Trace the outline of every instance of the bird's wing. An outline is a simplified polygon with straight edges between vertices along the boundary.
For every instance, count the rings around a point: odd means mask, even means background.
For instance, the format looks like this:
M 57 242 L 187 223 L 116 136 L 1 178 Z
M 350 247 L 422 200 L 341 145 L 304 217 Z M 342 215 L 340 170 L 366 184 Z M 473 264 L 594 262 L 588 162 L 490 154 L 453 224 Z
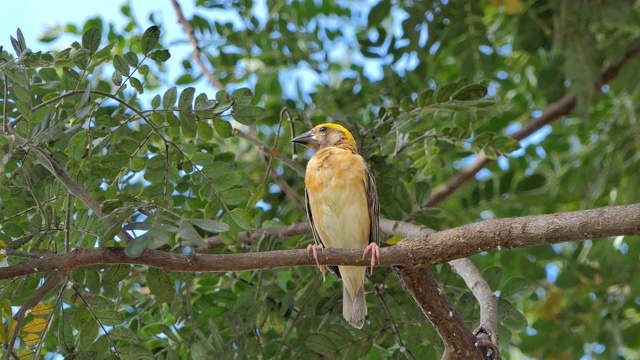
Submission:
M 374 178 L 371 171 L 367 165 L 365 172 L 366 178 L 366 182 L 365 184 L 366 188 L 366 192 L 370 222 L 370 232 L 369 243 L 374 243 L 379 244 L 379 232 L 380 234 L 379 222 L 380 212 L 378 196 Z
M 378 196 L 374 178 L 370 169 L 367 165 L 365 172 L 366 180 L 365 184 L 370 222 L 370 228 L 369 243 L 375 243 L 379 245 L 379 239 L 380 229 L 379 224 L 380 212 Z M 372 275 L 372 268 L 368 268 L 367 274 Z
M 305 202 L 307 215 L 315 242 L 317 245 L 321 245 L 325 248 L 327 247 L 323 242 L 317 231 L 312 212 L 308 193 L 308 189 L 305 189 Z M 339 270 L 337 266 L 327 266 L 327 269 L 341 279 L 342 278 Z
M 308 189 L 305 189 L 305 200 L 306 210 L 309 222 L 310 222 L 312 232 L 315 242 L 318 245 L 322 245 L 323 247 L 327 247 L 326 246 L 322 241 L 317 231 L 316 226 L 314 222 L 313 216 L 311 208 L 310 201 L 308 193 Z

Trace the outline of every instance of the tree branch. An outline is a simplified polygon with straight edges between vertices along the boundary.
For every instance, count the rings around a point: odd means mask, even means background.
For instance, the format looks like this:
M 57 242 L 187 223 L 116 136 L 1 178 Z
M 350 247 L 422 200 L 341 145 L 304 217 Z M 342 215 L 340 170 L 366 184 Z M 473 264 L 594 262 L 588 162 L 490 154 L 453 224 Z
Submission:
M 219 90 L 223 90 L 226 88 L 224 86 L 217 78 L 206 66 L 202 60 L 201 55 L 201 51 L 192 26 L 190 24 L 185 18 L 180 5 L 177 0 L 170 0 L 173 6 L 177 16 L 178 21 L 182 26 L 186 34 L 193 49 L 192 57 L 210 81 L 215 88 Z
M 404 288 L 409 292 L 420 307 L 424 314 L 431 322 L 445 344 L 445 349 L 442 359 L 451 360 L 458 359 L 462 360 L 471 359 L 485 359 L 484 355 L 480 349 L 475 346 L 476 339 L 457 312 L 454 306 L 443 293 L 438 284 L 426 268 L 410 268 L 403 266 L 394 266 L 393 270 L 399 278 Z
M 438 186 L 433 190 L 430 198 L 426 206 L 433 207 L 439 204 L 473 178 L 482 169 L 492 162 L 482 151 L 477 156 L 474 162 L 470 165 L 444 183 Z M 556 120 L 562 116 L 570 114 L 574 109 L 577 103 L 577 98 L 575 94 L 567 94 L 559 100 L 551 104 L 547 108 L 539 118 L 533 118 L 528 122 L 518 131 L 510 137 L 516 140 L 521 140 L 529 136 L 546 125 Z M 636 46 L 626 51 L 625 55 L 616 63 L 605 67 L 601 72 L 600 83 L 596 86 L 596 91 L 601 91 L 601 86 L 608 83 L 616 77 L 622 67 L 633 57 L 640 51 L 640 46 Z
M 640 204 L 604 207 L 596 209 L 517 218 L 491 219 L 436 233 L 426 236 L 410 237 L 394 246 L 381 249 L 381 266 L 392 266 L 425 267 L 487 251 L 532 247 L 539 245 L 618 236 L 640 236 Z M 316 266 L 315 260 L 311 258 L 306 250 L 285 250 L 254 253 L 213 255 L 199 254 L 185 255 L 146 249 L 139 257 L 129 258 L 121 248 L 76 248 L 69 253 L 45 255 L 39 259 L 0 269 L 0 280 L 59 269 L 69 271 L 79 267 L 100 264 L 136 264 L 157 267 L 169 271 L 195 271 L 208 272 L 253 270 L 297 266 Z M 326 249 L 318 253 L 318 264 L 368 266 L 370 260 L 362 258 L 361 250 Z
M 492 359 L 499 359 L 498 328 L 498 300 L 476 266 L 467 258 L 462 258 L 448 262 L 462 278 L 477 300 L 480 306 L 480 324 L 474 332 L 477 340 L 476 346 L 480 347 L 484 349 L 484 355 L 488 354 L 491 349 Z

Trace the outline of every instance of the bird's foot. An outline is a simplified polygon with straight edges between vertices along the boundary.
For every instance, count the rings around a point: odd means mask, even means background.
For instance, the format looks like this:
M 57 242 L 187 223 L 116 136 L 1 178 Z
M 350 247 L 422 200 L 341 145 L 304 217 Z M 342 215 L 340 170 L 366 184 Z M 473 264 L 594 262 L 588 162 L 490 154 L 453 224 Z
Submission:
M 313 256 L 315 260 L 317 265 L 321 272 L 323 277 L 323 283 L 326 279 L 326 266 L 324 265 L 320 265 L 318 260 L 317 253 L 318 249 L 322 250 L 325 248 L 321 245 L 312 244 L 308 245 L 307 249 L 309 256 Z
M 380 264 L 380 249 L 378 245 L 376 243 L 372 242 L 365 249 L 363 255 L 363 259 L 366 257 L 369 252 L 371 252 L 371 269 L 372 271 L 376 263 Z

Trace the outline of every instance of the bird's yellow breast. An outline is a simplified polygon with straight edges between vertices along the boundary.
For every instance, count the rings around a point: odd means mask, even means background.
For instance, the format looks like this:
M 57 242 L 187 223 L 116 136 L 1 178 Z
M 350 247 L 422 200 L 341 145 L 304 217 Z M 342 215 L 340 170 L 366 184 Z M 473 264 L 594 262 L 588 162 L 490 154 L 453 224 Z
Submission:
M 366 163 L 362 157 L 348 150 L 332 147 L 320 149 L 308 163 L 305 179 L 305 184 L 307 188 L 310 206 L 316 229 L 325 247 L 332 247 L 358 249 L 366 247 L 369 241 L 370 223 L 365 183 L 366 175 Z

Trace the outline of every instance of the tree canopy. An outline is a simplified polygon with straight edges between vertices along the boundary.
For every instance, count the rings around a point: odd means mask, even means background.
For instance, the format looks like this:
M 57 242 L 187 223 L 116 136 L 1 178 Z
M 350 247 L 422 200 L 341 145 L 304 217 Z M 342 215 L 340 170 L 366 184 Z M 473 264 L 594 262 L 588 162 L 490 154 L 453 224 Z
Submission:
M 46 30 L 40 38 L 44 45 L 65 33 L 77 39 L 68 48 L 34 52 L 21 33 L 0 35 L 0 117 L 0 340 L 5 360 L 58 355 L 68 358 L 360 358 L 463 359 L 467 358 L 630 359 L 640 358 L 640 283 L 632 281 L 640 270 L 640 186 L 640 126 L 638 120 L 640 96 L 640 6 L 637 2 L 489 0 L 477 1 L 195 1 L 195 12 L 184 14 L 177 0 L 170 1 L 192 52 L 177 55 L 165 38 L 166 19 L 132 1 L 119 7 L 127 23 L 122 29 L 99 17 Z M 349 128 L 374 173 L 381 207 L 382 258 L 365 285 L 369 314 L 363 329 L 353 329 L 341 318 L 341 281 L 329 275 L 325 282 L 304 249 L 313 241 L 304 208 L 304 167 L 310 153 L 291 147 L 290 138 L 327 120 Z M 365 265 L 360 252 L 330 249 L 319 254 L 322 265 Z M 166 62 L 179 56 L 181 69 L 169 72 Z

